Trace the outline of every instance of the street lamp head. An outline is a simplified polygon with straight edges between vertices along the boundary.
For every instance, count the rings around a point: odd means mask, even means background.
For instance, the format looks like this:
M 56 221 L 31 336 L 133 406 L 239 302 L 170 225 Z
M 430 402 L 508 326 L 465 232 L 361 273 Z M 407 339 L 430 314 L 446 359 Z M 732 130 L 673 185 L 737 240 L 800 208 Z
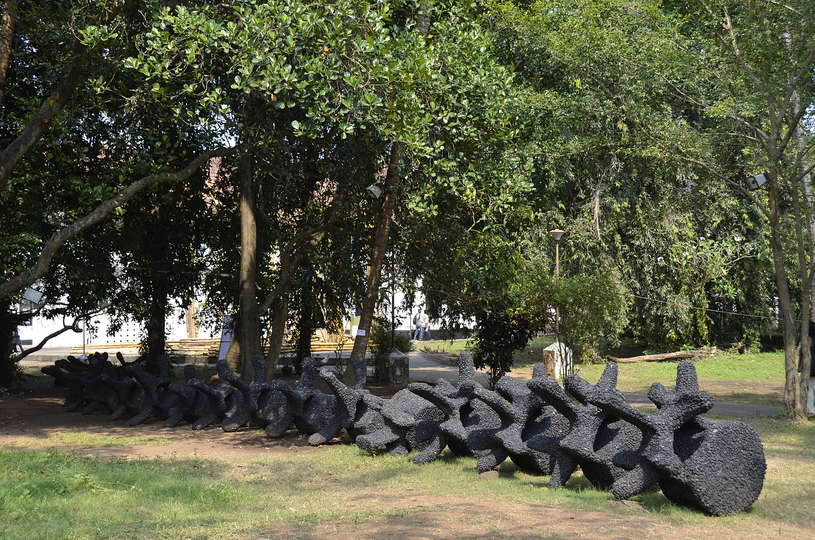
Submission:
M 751 191 L 754 191 L 759 189 L 767 183 L 770 179 L 770 173 L 764 172 L 748 177 L 748 186 Z
M 373 183 L 366 188 L 366 190 L 372 198 L 376 199 L 380 198 L 384 191 L 382 187 L 378 183 Z
M 551 235 L 556 242 L 559 242 L 562 236 L 565 232 L 564 230 L 556 229 L 549 231 L 549 235 Z

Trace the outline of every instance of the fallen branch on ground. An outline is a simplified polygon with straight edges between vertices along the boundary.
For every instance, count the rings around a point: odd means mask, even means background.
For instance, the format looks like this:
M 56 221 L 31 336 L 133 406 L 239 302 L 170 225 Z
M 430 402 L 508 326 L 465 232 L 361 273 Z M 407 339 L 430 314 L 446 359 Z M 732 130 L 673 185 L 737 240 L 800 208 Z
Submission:
M 703 349 L 687 350 L 667 353 L 643 355 L 625 358 L 619 358 L 611 357 L 610 359 L 616 362 L 621 363 L 654 362 L 669 361 L 681 359 L 700 358 L 711 355 L 715 352 L 715 348 L 705 348 Z

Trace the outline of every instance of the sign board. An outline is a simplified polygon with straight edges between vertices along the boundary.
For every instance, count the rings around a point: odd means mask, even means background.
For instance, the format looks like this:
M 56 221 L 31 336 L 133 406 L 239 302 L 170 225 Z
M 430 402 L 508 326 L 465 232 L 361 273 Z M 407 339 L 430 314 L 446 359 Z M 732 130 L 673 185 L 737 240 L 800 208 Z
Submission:
M 218 356 L 218 360 L 224 360 L 231 344 L 233 337 L 234 330 L 233 317 L 230 315 L 225 315 L 223 323 Z

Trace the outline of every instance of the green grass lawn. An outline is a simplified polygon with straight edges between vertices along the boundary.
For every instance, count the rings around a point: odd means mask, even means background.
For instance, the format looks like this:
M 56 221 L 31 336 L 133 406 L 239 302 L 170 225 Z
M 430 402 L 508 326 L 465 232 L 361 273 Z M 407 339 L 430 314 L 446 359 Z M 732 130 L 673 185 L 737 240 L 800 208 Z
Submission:
M 715 396 L 719 400 L 783 407 L 784 362 L 782 351 L 769 353 L 740 354 L 722 353 L 694 361 L 701 388 Z M 670 387 L 675 383 L 677 362 L 646 362 L 631 364 L 619 364 L 618 387 L 624 391 L 646 393 L 652 382 L 659 382 Z M 597 382 L 605 365 L 580 365 L 578 374 L 591 382 Z
M 431 340 L 415 342 L 414 350 L 426 352 L 449 353 L 458 353 L 467 349 L 472 341 L 465 339 L 459 339 L 455 340 Z M 525 351 L 519 351 L 518 354 L 522 356 L 530 351 L 541 352 L 539 351 L 554 342 L 553 336 L 547 335 L 543 335 L 535 338 L 529 342 Z
M 778 351 L 766 353 L 740 354 L 721 353 L 694 361 L 698 377 L 707 380 L 732 381 L 746 381 L 784 384 L 784 367 L 783 352 Z M 676 362 L 643 362 L 632 364 L 619 363 L 620 376 L 630 385 L 639 385 L 645 389 L 652 382 L 668 383 L 675 379 L 676 371 Z M 594 383 L 604 370 L 604 365 L 579 365 L 580 375 Z
M 459 353 L 467 348 L 469 340 L 463 339 L 458 339 L 456 340 L 434 340 L 418 341 L 414 342 L 414 350 L 422 352 L 445 353 Z
M 503 477 L 479 478 L 475 472 L 475 460 L 448 458 L 420 467 L 403 457 L 365 455 L 352 445 L 334 445 L 308 452 L 270 454 L 259 461 L 228 463 L 198 459 L 106 460 L 57 451 L 0 449 L 0 538 L 220 538 L 272 536 L 279 530 L 304 530 L 340 523 L 365 529 L 367 523 L 389 517 L 411 515 L 421 527 L 424 512 L 457 512 L 454 503 L 499 501 L 513 505 L 540 504 L 567 512 L 595 511 L 614 519 L 630 515 L 604 504 L 611 495 L 591 488 L 578 473 L 563 490 L 546 489 L 547 478 L 513 472 L 513 466 L 505 464 Z M 815 423 L 792 425 L 782 421 L 764 420 L 757 424 L 764 441 L 769 464 L 764 493 L 750 512 L 714 519 L 694 511 L 671 505 L 658 493 L 636 497 L 646 511 L 630 514 L 634 524 L 642 520 L 671 534 L 722 537 L 760 536 L 769 531 L 806 533 L 811 524 L 811 502 L 815 493 Z M 485 517 L 460 515 L 456 519 L 467 520 Z

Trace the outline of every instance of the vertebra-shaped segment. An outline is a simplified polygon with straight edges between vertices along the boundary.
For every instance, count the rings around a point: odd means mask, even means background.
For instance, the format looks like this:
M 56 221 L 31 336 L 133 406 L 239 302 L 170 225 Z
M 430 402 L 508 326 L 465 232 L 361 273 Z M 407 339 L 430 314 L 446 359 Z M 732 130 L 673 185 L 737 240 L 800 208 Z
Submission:
M 281 381 L 273 381 L 257 396 L 258 409 L 255 416 L 270 437 L 279 437 L 285 434 L 291 427 L 294 421 L 294 406 L 287 393 L 293 391 L 288 383 Z
M 383 448 L 389 451 L 402 454 L 410 450 L 404 437 L 404 432 L 414 424 L 413 418 L 408 418 L 399 411 L 391 410 L 387 412 L 388 418 L 382 413 L 388 401 L 373 395 L 366 391 L 354 387 L 350 387 L 341 382 L 332 370 L 324 368 L 320 370 L 320 376 L 336 396 L 339 407 L 343 408 L 349 420 L 347 431 L 354 442 L 364 451 L 375 452 Z
M 216 368 L 219 376 L 219 380 L 233 387 L 235 391 L 230 393 L 228 397 L 229 405 L 233 412 L 229 416 L 233 416 L 233 423 L 245 418 L 235 429 L 248 422 L 257 410 L 258 406 L 255 396 L 250 384 L 245 381 L 237 374 L 231 371 L 225 359 L 217 361 Z M 231 429 L 228 431 L 235 431 Z
M 562 434 L 562 424 L 566 423 L 565 419 L 550 407 L 546 407 L 542 400 L 528 389 L 525 382 L 511 377 L 503 377 L 496 385 L 496 393 L 482 388 L 476 388 L 475 393 L 478 398 L 493 409 L 501 419 L 501 426 L 494 435 L 510 458 L 520 469 L 537 474 L 551 474 L 553 460 L 550 454 L 533 449 L 527 444 L 527 440 L 534 437 L 558 436 Z M 500 453 L 494 453 L 494 459 L 490 459 L 490 454 L 481 457 L 478 463 L 479 471 L 484 472 L 499 464 L 505 458 Z M 533 367 L 533 377 L 540 378 L 544 372 L 541 365 Z
M 599 392 L 616 391 L 617 377 L 617 365 L 613 362 L 609 362 L 596 386 L 592 385 L 577 375 L 570 375 L 565 382 L 566 390 L 582 404 L 583 415 L 570 432 L 561 442 L 562 447 L 576 456 L 584 473 L 595 486 L 607 489 L 619 478 L 627 471 L 617 463 L 620 455 L 626 455 L 636 463 L 641 459 L 635 452 L 641 442 L 641 434 L 638 429 L 601 409 L 590 404 L 591 397 Z
M 639 493 L 649 478 L 657 478 L 665 496 L 674 503 L 693 506 L 713 515 L 721 515 L 744 510 L 756 500 L 762 489 L 766 465 L 760 438 L 753 427 L 741 422 L 709 420 L 696 415 L 709 409 L 713 403 L 711 397 L 699 390 L 693 363 L 681 362 L 677 367 L 676 389 L 672 392 L 658 384 L 652 385 L 648 396 L 660 409 L 653 415 L 643 414 L 620 402 L 618 396 L 605 394 L 598 396 L 598 404 L 616 410 L 640 428 L 644 434 L 641 450 L 644 462 L 614 484 L 613 490 L 616 496 L 621 497 Z
M 227 405 L 225 401 L 225 393 L 219 388 L 217 389 L 196 378 L 192 378 L 187 381 L 188 385 L 202 392 L 207 397 L 204 401 L 205 405 L 200 409 L 198 417 L 192 422 L 192 429 L 197 430 L 205 428 L 214 423 L 219 422 L 224 418 L 227 409 Z
M 160 379 L 157 377 L 146 372 L 141 366 L 133 364 L 129 364 L 124 367 L 125 372 L 134 379 L 142 387 L 144 394 L 138 412 L 127 421 L 127 425 L 137 425 L 142 423 L 152 416 L 158 415 L 157 407 L 159 400 L 159 389 Z
M 669 475 L 676 475 L 680 473 L 683 464 L 674 451 L 674 433 L 688 421 L 709 410 L 713 404 L 713 397 L 699 389 L 694 366 L 691 362 L 683 361 L 677 365 L 676 391 L 671 392 L 659 383 L 654 383 L 649 390 L 649 397 L 659 408 L 655 414 L 646 414 L 628 405 L 622 393 L 613 388 L 599 388 L 589 396 L 591 402 L 638 427 L 643 432 L 643 445 L 640 452 L 643 457 L 660 470 Z
M 694 365 L 684 360 L 677 367 L 676 389 L 673 393 L 657 382 L 649 389 L 649 397 L 659 408 L 655 414 L 646 414 L 627 404 L 621 392 L 612 388 L 598 388 L 588 398 L 592 403 L 634 425 L 642 431 L 642 440 L 638 454 L 646 461 L 640 461 L 631 470 L 616 481 L 612 488 L 614 495 L 619 498 L 627 498 L 647 490 L 654 481 L 667 477 L 680 477 L 683 467 L 681 458 L 674 452 L 676 432 L 689 421 L 712 407 L 713 401 L 710 395 L 699 390 Z M 623 463 L 625 458 L 617 461 Z
M 581 402 L 574 402 L 555 380 L 547 377 L 528 382 L 529 388 L 563 415 L 568 422 L 568 428 L 560 440 L 545 440 L 547 448 L 557 455 L 566 454 L 575 460 L 581 467 L 585 476 L 594 485 L 601 488 L 607 488 L 626 471 L 614 463 L 614 456 L 629 449 L 637 448 L 639 431 L 615 422 L 616 418 L 591 405 L 586 405 L 587 399 L 599 389 L 614 390 L 617 372 L 616 364 L 610 362 L 597 385 L 594 386 L 574 375 L 568 377 L 566 382 L 568 390 Z M 562 461 L 563 466 L 568 469 L 572 465 L 567 461 Z M 563 483 L 568 478 L 559 471 Z M 556 462 L 555 469 L 561 469 Z
M 477 385 L 475 380 L 476 372 L 473 357 L 468 353 L 460 353 L 458 363 L 458 375 L 457 386 L 463 393 L 471 392 Z
M 319 445 L 339 435 L 342 430 L 348 426 L 349 420 L 344 408 L 338 405 L 338 399 L 332 394 L 325 394 L 314 389 L 315 380 L 318 364 L 313 358 L 306 358 L 303 362 L 303 368 L 300 380 L 294 388 L 283 385 L 279 388 L 285 395 L 291 410 L 293 422 L 299 431 L 309 437 L 308 442 L 312 445 Z
M 577 467 L 578 463 L 572 455 L 564 450 L 561 445 L 561 439 L 565 432 L 560 437 L 542 434 L 532 437 L 526 441 L 526 445 L 534 451 L 545 453 L 552 457 L 552 470 L 549 483 L 549 487 L 555 488 L 563 486 Z M 566 421 L 566 432 L 572 428 L 577 421 L 578 415 L 577 407 L 569 398 L 555 380 L 548 377 L 543 377 L 531 380 L 527 384 L 530 390 L 552 406 Z
M 450 395 L 443 393 L 437 388 L 425 383 L 410 383 L 407 389 L 435 405 L 444 415 L 445 420 L 439 424 L 438 428 L 444 435 L 452 451 L 459 455 L 469 455 L 466 450 L 468 433 L 461 420 L 461 410 L 470 400 L 466 397 L 461 397 L 456 394 Z
M 444 420 L 438 425 L 438 430 L 443 434 L 450 449 L 455 455 L 481 457 L 493 453 L 502 459 L 506 457 L 504 449 L 494 437 L 494 433 L 501 427 L 501 421 L 497 414 L 486 404 L 475 397 L 474 390 L 478 387 L 474 380 L 474 371 L 471 358 L 461 356 L 459 386 L 450 391 L 450 385 L 441 384 L 433 387 L 424 383 L 414 383 L 408 386 L 408 390 L 434 404 L 444 416 Z

